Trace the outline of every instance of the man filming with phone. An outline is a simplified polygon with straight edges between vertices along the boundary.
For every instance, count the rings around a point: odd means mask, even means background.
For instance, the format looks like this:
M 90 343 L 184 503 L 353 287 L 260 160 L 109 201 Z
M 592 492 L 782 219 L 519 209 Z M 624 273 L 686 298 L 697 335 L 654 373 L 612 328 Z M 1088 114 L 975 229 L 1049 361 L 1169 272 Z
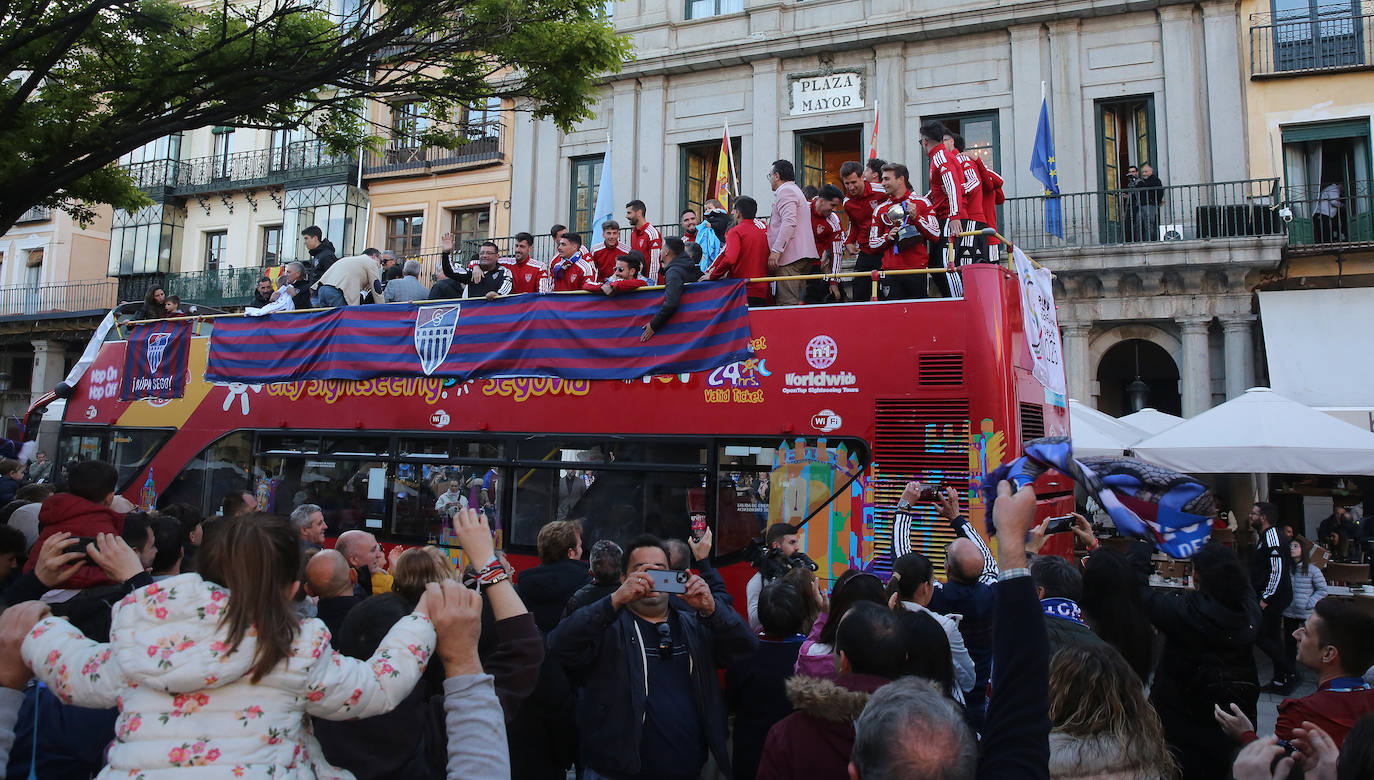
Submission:
M 644 778 L 697 779 L 709 753 L 728 777 L 727 717 L 716 671 L 732 659 L 755 651 L 758 639 L 733 609 L 719 608 L 707 584 L 699 576 L 669 569 L 669 553 L 657 537 L 638 536 L 625 547 L 620 586 L 614 593 L 573 613 L 549 636 L 550 656 L 558 661 L 581 688 L 576 707 L 585 780 Z M 684 607 L 669 601 L 668 593 L 679 594 Z

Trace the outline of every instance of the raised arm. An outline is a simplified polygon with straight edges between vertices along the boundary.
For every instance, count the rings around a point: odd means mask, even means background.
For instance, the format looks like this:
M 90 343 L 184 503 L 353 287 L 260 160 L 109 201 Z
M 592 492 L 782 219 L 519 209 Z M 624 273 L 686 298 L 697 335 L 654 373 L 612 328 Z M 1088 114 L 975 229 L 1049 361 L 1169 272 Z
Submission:
M 34 676 L 51 690 L 65 703 L 89 708 L 102 709 L 116 706 L 118 693 L 124 676 L 108 644 L 91 641 L 64 619 L 49 615 L 37 623 L 28 634 L 22 645 L 21 653 L 24 663 L 34 672 Z
M 311 651 L 319 650 L 320 656 L 310 665 L 304 697 L 308 714 L 330 720 L 347 720 L 374 716 L 391 711 L 413 690 L 433 652 L 436 639 L 434 629 L 426 613 L 427 601 L 423 597 L 415 612 L 401 618 L 390 630 L 369 659 L 362 661 L 335 652 L 329 644 L 329 632 L 318 623 L 314 624 L 318 634 L 312 638 Z

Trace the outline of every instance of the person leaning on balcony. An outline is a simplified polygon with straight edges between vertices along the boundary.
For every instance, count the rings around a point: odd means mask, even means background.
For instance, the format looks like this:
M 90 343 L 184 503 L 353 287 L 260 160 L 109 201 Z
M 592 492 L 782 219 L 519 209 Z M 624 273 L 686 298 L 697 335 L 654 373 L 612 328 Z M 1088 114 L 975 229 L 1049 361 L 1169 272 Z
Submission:
M 1342 198 L 1341 186 L 1339 182 L 1332 181 L 1325 183 L 1320 191 L 1318 200 L 1313 210 L 1313 222 L 1314 234 L 1318 243 L 1330 243 L 1344 240 L 1344 235 L 1340 225 Z
M 429 297 L 429 290 L 418 280 L 423 268 L 420 261 L 411 259 L 404 262 L 403 269 L 403 276 L 387 284 L 384 293 L 384 299 L 386 303 L 425 300 Z
M 1144 240 L 1158 240 L 1159 214 L 1161 204 L 1164 197 L 1163 183 L 1149 163 L 1143 163 L 1140 167 L 1141 177 L 1133 186 L 1137 191 L 1135 200 L 1139 221 L 1140 237 Z
M 372 292 L 379 283 L 381 267 L 379 261 L 380 253 L 377 249 L 368 248 L 363 254 L 344 257 L 334 262 L 322 276 L 316 286 L 321 307 L 334 307 L 346 305 L 359 305 L 363 292 Z

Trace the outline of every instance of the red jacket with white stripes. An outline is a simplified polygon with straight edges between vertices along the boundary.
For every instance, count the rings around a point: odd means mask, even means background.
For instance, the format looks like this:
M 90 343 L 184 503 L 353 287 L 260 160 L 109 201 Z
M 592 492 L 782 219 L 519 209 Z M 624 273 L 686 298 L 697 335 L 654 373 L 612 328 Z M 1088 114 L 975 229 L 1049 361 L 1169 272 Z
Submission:
M 769 246 L 766 223 L 758 219 L 742 221 L 728 231 L 724 248 L 708 271 L 710 279 L 718 279 L 726 277 L 739 278 L 762 278 L 770 275 L 768 267 Z M 748 297 L 771 300 L 771 288 L 768 282 L 748 283 L 746 291 Z
M 928 154 L 930 162 L 929 175 L 931 190 L 928 198 L 934 209 L 936 217 L 942 222 L 947 219 L 964 219 L 963 187 L 964 173 L 954 156 L 941 143 L 932 147 Z
M 629 250 L 619 243 L 611 247 L 606 247 L 604 241 L 591 248 L 590 253 L 592 259 L 598 270 L 601 279 L 610 279 L 614 274 L 616 260 L 628 253 Z
M 612 289 L 609 295 L 614 295 L 640 288 L 646 286 L 647 282 L 643 278 L 636 277 L 631 279 L 610 279 L 599 282 L 588 282 L 584 283 L 583 289 L 592 292 L 605 292 L 603 285 L 609 283 Z
M 956 159 L 963 173 L 963 187 L 964 219 L 970 220 L 987 225 L 984 210 L 983 184 L 978 167 L 970 156 L 965 153 L 961 152 L 956 155 Z
M 986 224 L 995 229 L 997 228 L 997 217 L 996 206 L 1004 202 L 1005 198 L 1003 191 L 1004 181 L 998 173 L 986 167 L 981 158 L 973 155 L 972 159 L 979 172 L 982 183 L 983 210 Z M 999 243 L 994 235 L 988 238 L 990 244 Z
M 582 290 L 587 282 L 595 283 L 599 280 L 596 267 L 589 257 L 584 249 L 579 249 L 572 257 L 565 259 L 560 258 L 549 271 L 550 275 L 553 279 L 553 288 L 555 292 Z
M 929 255 L 924 241 L 917 241 L 913 246 L 898 252 L 886 235 L 891 229 L 877 216 L 896 203 L 900 199 L 890 198 L 875 207 L 875 215 L 869 239 L 863 251 L 883 254 L 882 270 L 899 270 L 925 268 L 929 266 Z M 925 239 L 935 241 L 940 238 L 940 225 L 935 216 L 931 202 L 914 191 L 909 190 L 906 195 L 909 223 L 915 226 Z
M 864 194 L 857 197 L 845 197 L 842 207 L 848 218 L 849 227 L 845 243 L 859 245 L 861 251 L 866 251 L 865 246 L 873 223 L 875 206 L 886 199 L 885 191 L 874 187 L 872 183 L 864 181 Z
M 639 251 L 644 255 L 647 266 L 645 277 L 653 283 L 657 283 L 660 270 L 660 258 L 663 241 L 660 231 L 647 221 L 631 230 L 630 243 L 630 249 Z
M 516 294 L 527 293 L 538 293 L 543 291 L 542 287 L 547 275 L 546 270 L 532 260 L 528 259 L 522 263 L 513 261 L 506 265 L 512 281 L 512 292 Z
M 825 255 L 829 252 L 829 260 L 828 265 L 830 273 L 838 273 L 840 269 L 840 262 L 843 252 L 843 235 L 838 214 L 834 211 L 825 218 L 820 217 L 816 209 L 818 199 L 811 199 L 809 212 L 816 248 L 821 257 L 823 269 L 827 266 Z

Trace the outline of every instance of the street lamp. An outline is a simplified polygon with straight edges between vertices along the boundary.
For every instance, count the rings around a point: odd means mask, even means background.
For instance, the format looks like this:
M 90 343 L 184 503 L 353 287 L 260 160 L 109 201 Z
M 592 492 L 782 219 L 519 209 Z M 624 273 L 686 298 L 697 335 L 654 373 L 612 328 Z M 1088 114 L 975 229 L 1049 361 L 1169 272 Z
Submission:
M 1132 414 L 1146 407 L 1150 390 L 1149 385 L 1143 381 L 1140 375 L 1139 360 L 1139 340 L 1134 344 L 1135 356 L 1136 377 L 1126 388 Z

